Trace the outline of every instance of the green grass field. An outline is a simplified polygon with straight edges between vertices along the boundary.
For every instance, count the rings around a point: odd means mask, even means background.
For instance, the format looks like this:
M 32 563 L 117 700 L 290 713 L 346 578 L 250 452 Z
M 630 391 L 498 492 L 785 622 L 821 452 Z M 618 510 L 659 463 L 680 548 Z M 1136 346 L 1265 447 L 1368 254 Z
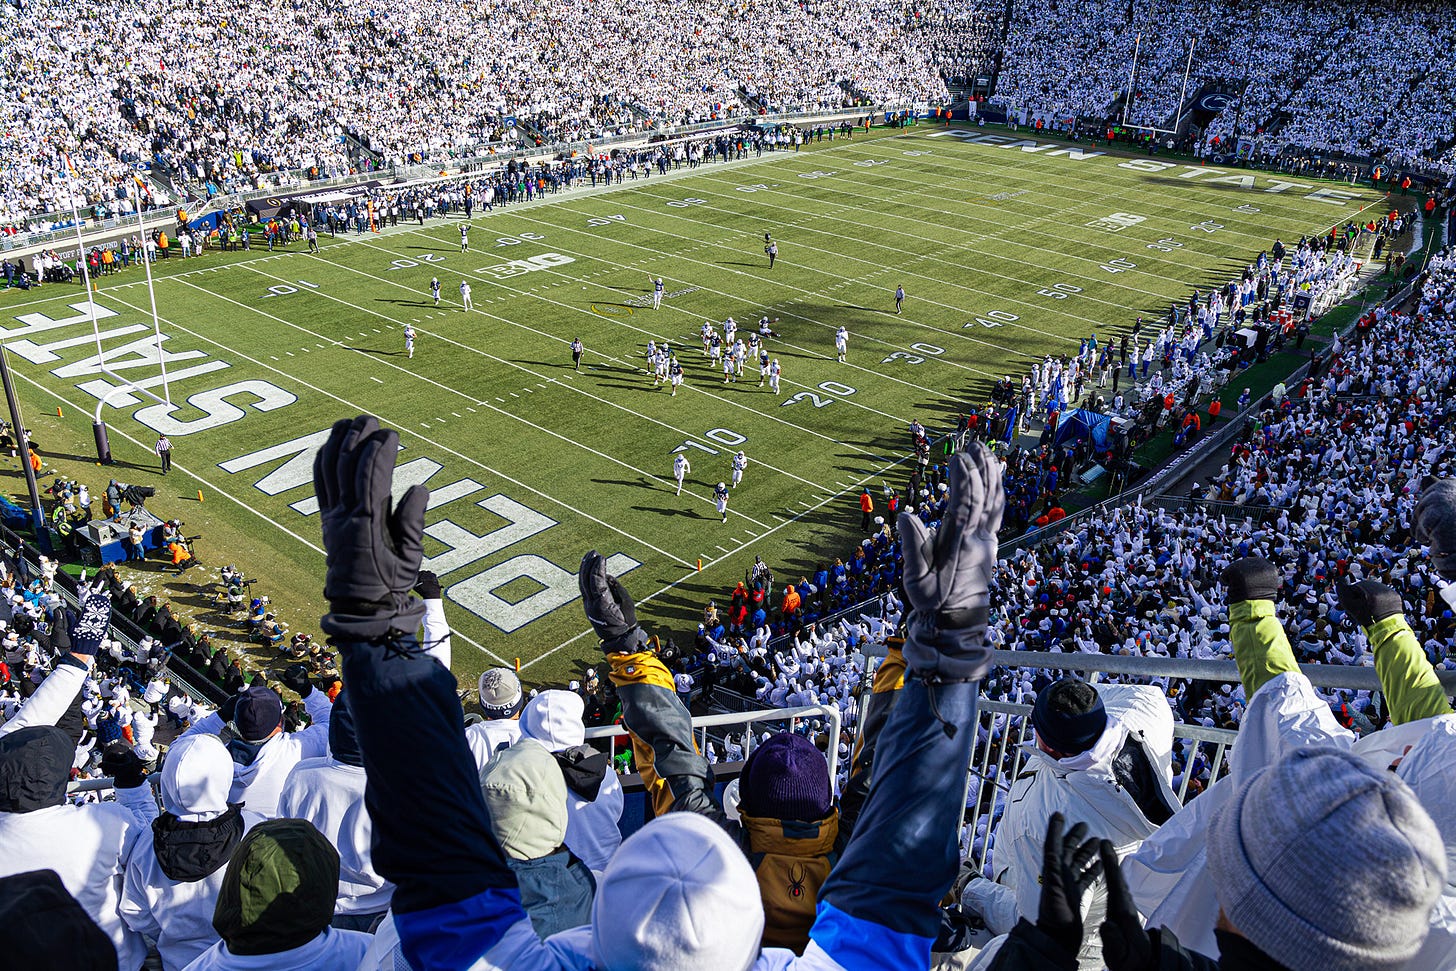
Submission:
M 586 548 L 612 555 L 648 626 L 688 637 L 706 599 L 726 593 L 759 553 L 781 578 L 805 574 L 858 539 L 860 485 L 902 484 L 910 419 L 941 429 L 1003 374 L 1019 375 L 1044 354 L 1072 352 L 1089 332 L 1104 340 L 1198 288 L 1220 285 L 1275 239 L 1323 231 L 1381 198 L 1370 190 L 1080 150 L 1006 134 L 920 127 L 633 182 L 605 191 L 571 193 L 471 220 L 471 252 L 459 252 L 458 218 L 322 242 L 322 252 L 219 254 L 158 264 L 156 289 L 174 409 L 137 396 L 114 396 L 105 411 L 122 480 L 160 486 L 152 509 L 186 519 L 211 577 L 223 562 L 241 565 L 295 628 L 316 629 L 323 561 L 311 497 L 311 458 L 333 420 L 368 410 L 402 433 L 398 488 L 427 481 L 433 492 L 426 565 L 443 575 L 460 677 L 517 657 L 532 683 L 572 677 L 596 652 L 576 603 L 575 566 Z M 56 468 L 84 476 L 99 495 L 107 472 L 91 465 L 91 414 L 112 381 L 99 375 L 83 291 L 58 287 L 0 297 L 0 312 L 29 423 Z M 97 301 L 109 366 L 133 380 L 157 376 L 148 295 L 139 270 L 103 279 Z M 747 328 L 763 313 L 779 318 L 770 350 L 783 362 L 783 393 L 776 397 L 753 378 L 725 386 L 702 354 L 699 325 L 733 316 Z M 670 340 L 688 373 L 677 397 L 655 388 L 641 366 L 647 340 Z M 710 496 L 740 446 L 752 462 L 722 525 Z M 209 625 L 207 580 L 199 569 L 166 590 Z M 149 452 L 159 429 L 171 436 L 177 468 L 163 481 Z M 673 450 L 686 447 L 693 471 L 680 498 L 670 478 Z M 836 363 L 833 336 L 840 324 L 850 331 L 849 363 Z M 766 230 L 780 243 L 779 263 L 770 273 L 762 250 Z M 587 347 L 580 374 L 571 370 L 568 343 L 578 335 Z M 669 297 L 653 312 L 650 277 L 663 276 Z M 419 331 L 415 358 L 404 355 L 403 324 Z M 460 281 L 472 284 L 474 312 L 460 308 Z M 903 315 L 892 313 L 896 285 L 908 291 Z M 444 284 L 438 309 L 427 293 L 432 275 Z

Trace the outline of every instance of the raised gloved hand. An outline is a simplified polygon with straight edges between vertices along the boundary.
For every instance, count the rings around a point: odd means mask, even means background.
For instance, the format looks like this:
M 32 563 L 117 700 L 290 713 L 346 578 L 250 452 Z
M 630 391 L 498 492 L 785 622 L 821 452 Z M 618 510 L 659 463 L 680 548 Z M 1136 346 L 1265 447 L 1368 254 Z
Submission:
M 95 657 L 107 635 L 110 625 L 111 605 L 109 596 L 99 593 L 90 593 L 83 597 L 80 604 L 79 615 L 69 618 L 69 636 L 71 643 L 71 653 Z
M 1109 840 L 1099 840 L 1098 853 L 1107 890 L 1107 912 L 1099 931 L 1102 944 L 1102 957 L 1109 971 L 1156 971 L 1158 955 L 1155 951 L 1151 937 L 1145 929 L 1123 875 L 1115 848 Z
M 1339 602 L 1351 618 L 1362 628 L 1367 628 L 1376 622 L 1391 616 L 1404 613 L 1404 606 L 1398 593 L 1384 584 L 1373 580 L 1365 580 L 1355 584 L 1341 584 L 1338 588 Z
M 1456 478 L 1444 478 L 1431 483 L 1422 492 L 1415 509 L 1413 531 L 1416 541 L 1429 547 L 1433 565 L 1446 581 L 1456 582 Z
M 62 654 L 71 652 L 73 645 L 70 633 L 71 615 L 69 611 L 63 607 L 57 607 L 54 611 L 51 626 L 51 646 Z
M 1076 955 L 1083 942 L 1083 926 L 1081 904 L 1083 894 L 1098 876 L 1103 864 L 1097 859 L 1099 843 L 1097 839 L 1086 839 L 1088 826 L 1080 821 L 1064 833 L 1065 819 L 1060 812 L 1051 814 L 1045 836 L 1037 928 L 1069 955 Z
M 605 653 L 632 652 L 639 650 L 646 642 L 646 636 L 638 624 L 633 599 L 616 578 L 607 573 L 605 559 L 595 550 L 591 550 L 582 558 L 578 577 L 583 606 L 587 618 L 600 640 Z
M 305 698 L 312 692 L 313 687 L 310 681 L 308 667 L 300 662 L 289 666 L 283 671 L 280 680 L 283 685 L 298 694 L 300 699 Z
M 442 600 L 442 590 L 441 585 L 436 574 L 430 571 L 422 570 L 418 576 L 413 590 L 422 600 Z
M 115 741 L 106 746 L 101 759 L 101 771 L 114 779 L 115 789 L 132 789 L 143 785 L 145 774 L 144 763 L 128 744 L 121 741 Z
M 1262 557 L 1248 556 L 1234 561 L 1223 572 L 1222 580 L 1227 589 L 1227 602 L 1229 606 L 1251 600 L 1276 600 L 1281 582 L 1281 577 L 1272 563 Z
M 417 631 L 425 610 L 422 602 L 410 597 L 423 555 L 423 518 L 429 492 L 423 485 L 412 486 L 395 506 L 391 494 L 392 476 L 399 447 L 397 432 L 381 429 L 375 417 L 365 415 L 335 423 L 331 435 L 314 461 L 314 480 L 327 559 L 325 593 L 331 608 L 320 624 L 325 633 L 349 640 L 380 640 Z
M 948 499 L 941 524 L 933 537 L 922 521 L 912 513 L 902 513 L 898 519 L 904 558 L 904 586 L 912 607 L 903 654 L 911 673 L 952 682 L 978 679 L 990 665 L 985 636 L 990 600 L 990 580 L 998 549 L 997 536 L 1006 502 L 999 462 L 978 443 L 953 457 L 950 463 Z

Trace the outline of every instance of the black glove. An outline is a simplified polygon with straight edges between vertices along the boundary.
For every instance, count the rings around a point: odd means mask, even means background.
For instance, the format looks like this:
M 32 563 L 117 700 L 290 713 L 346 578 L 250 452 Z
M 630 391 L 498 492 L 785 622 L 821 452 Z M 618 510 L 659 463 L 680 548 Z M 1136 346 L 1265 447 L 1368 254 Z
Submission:
M 73 621 L 71 612 L 63 607 L 57 607 L 53 615 L 51 642 L 53 647 L 62 654 L 71 652 L 73 645 L 70 630 Z
M 135 789 L 143 784 L 145 773 L 144 764 L 130 746 L 120 740 L 109 744 L 104 750 L 101 761 L 101 771 L 114 779 L 115 789 Z
M 1060 812 L 1050 815 L 1045 838 L 1037 928 L 1069 955 L 1075 956 L 1081 948 L 1083 937 L 1081 902 L 1083 894 L 1098 876 L 1103 864 L 1095 858 L 1098 852 L 1098 839 L 1086 839 L 1088 826 L 1080 821 L 1064 834 L 1065 819 Z
M 314 688 L 310 682 L 308 667 L 300 662 L 289 666 L 284 670 L 280 678 L 281 684 L 298 694 L 300 698 L 306 698 Z
M 1429 547 L 1432 561 L 1437 571 L 1448 581 L 1456 581 L 1456 479 L 1446 478 L 1433 482 L 1423 490 L 1415 509 L 1413 531 L 1416 541 Z
M 1233 561 L 1224 571 L 1222 579 L 1227 589 L 1227 602 L 1229 606 L 1251 600 L 1262 600 L 1273 601 L 1277 598 L 1282 579 L 1272 563 L 1262 557 L 1250 556 Z
M 1107 913 L 1099 931 L 1102 942 L 1102 957 L 1109 971 L 1156 971 L 1158 966 L 1152 940 L 1144 927 L 1121 870 L 1114 846 L 1109 840 L 1099 840 L 1098 852 L 1107 890 Z
M 69 623 L 69 637 L 71 641 L 71 653 L 95 657 L 109 630 L 111 611 L 110 599 L 106 594 L 93 593 L 85 596 L 81 600 L 79 617 Z
M 240 694 L 233 694 L 224 702 L 217 712 L 220 719 L 225 725 L 232 722 L 235 717 L 236 708 L 240 698 Z
M 943 519 L 933 538 L 922 521 L 912 513 L 901 513 L 899 523 L 904 559 L 904 587 L 912 608 L 903 655 L 912 673 L 947 680 L 962 681 L 978 679 L 989 666 L 989 652 L 984 639 L 990 604 L 990 581 L 997 554 L 997 536 L 1006 502 L 999 462 L 978 443 L 950 459 L 948 499 Z
M 579 570 L 579 585 L 586 617 L 600 640 L 605 653 L 636 652 L 646 643 L 646 636 L 638 624 L 633 600 L 616 578 L 607 573 L 605 560 L 596 550 L 591 550 L 583 557 Z
M 418 576 L 423 553 L 423 518 L 430 491 L 422 485 L 412 486 L 395 506 L 391 500 L 392 476 L 399 447 L 397 432 L 381 429 L 373 416 L 335 422 L 331 435 L 314 461 L 314 480 L 327 559 L 325 594 L 331 609 L 320 625 L 326 633 L 348 640 L 380 640 L 417 631 L 424 613 L 424 604 L 408 595 Z
M 1404 606 L 1399 594 L 1385 584 L 1372 580 L 1365 580 L 1355 584 L 1343 584 L 1338 587 L 1339 602 L 1352 619 L 1362 628 L 1367 628 L 1376 622 L 1391 616 L 1404 613 Z
M 442 600 L 442 590 L 441 585 L 436 574 L 430 571 L 421 571 L 418 576 L 413 590 L 422 600 Z

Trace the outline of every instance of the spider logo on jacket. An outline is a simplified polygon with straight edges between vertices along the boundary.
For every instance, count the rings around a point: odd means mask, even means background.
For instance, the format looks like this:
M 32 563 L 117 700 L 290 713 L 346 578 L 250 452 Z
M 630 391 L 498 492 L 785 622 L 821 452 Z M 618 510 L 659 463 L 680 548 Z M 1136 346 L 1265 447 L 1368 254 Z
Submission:
M 805 892 L 805 883 L 807 879 L 807 873 L 803 864 L 793 864 L 789 870 L 789 895 L 796 899 L 802 897 Z

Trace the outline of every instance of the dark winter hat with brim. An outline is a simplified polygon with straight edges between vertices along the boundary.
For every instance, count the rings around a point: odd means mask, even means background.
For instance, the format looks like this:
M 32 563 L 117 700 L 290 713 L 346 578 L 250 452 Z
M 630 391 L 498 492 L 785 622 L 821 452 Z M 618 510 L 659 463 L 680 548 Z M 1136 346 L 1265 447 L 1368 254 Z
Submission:
M 231 953 L 239 955 L 274 954 L 302 946 L 324 931 L 333 918 L 341 861 L 337 851 L 309 821 L 299 819 L 275 819 L 256 825 L 241 841 L 228 864 L 214 911 L 213 925 Z
M 67 891 L 58 875 L 52 869 L 17 874 L 0 879 L 0 925 L 5 928 L 5 958 L 0 964 L 16 968 L 45 968 L 49 971 L 115 971 L 117 964 L 116 948 L 76 899 Z
M 252 685 L 238 695 L 233 722 L 240 738 L 248 742 L 259 742 L 268 738 L 270 734 L 283 723 L 283 706 L 280 696 L 272 689 L 263 685 Z

